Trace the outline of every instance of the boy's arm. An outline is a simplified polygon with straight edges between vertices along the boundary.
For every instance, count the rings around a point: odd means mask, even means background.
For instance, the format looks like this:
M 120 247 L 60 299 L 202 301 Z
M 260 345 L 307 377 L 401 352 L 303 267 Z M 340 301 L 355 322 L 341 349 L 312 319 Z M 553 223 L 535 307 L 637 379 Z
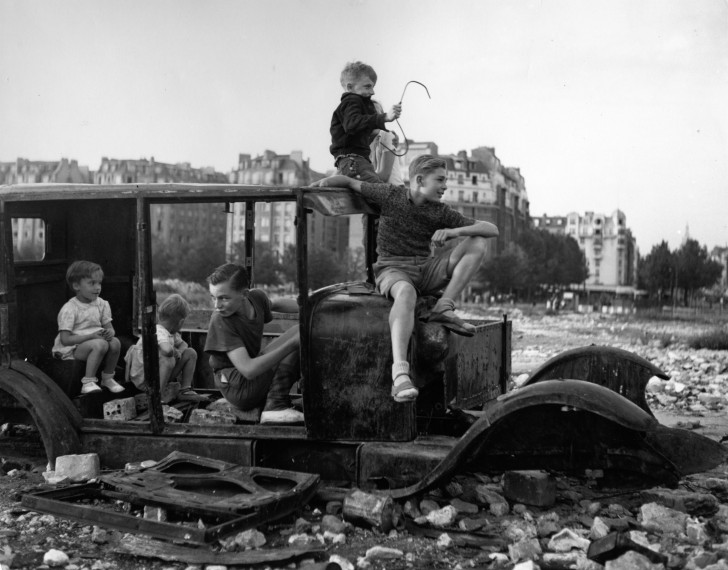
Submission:
M 298 335 L 291 337 L 286 341 L 269 352 L 261 354 L 254 358 L 250 357 L 248 352 L 244 347 L 240 347 L 227 352 L 227 355 L 231 362 L 240 373 L 247 378 L 254 378 L 258 376 L 262 373 L 272 368 L 286 356 L 294 351 L 298 350 L 300 339 Z
M 385 121 L 391 121 L 395 119 L 388 118 L 388 114 L 383 113 L 365 114 L 363 104 L 358 98 L 352 98 L 343 100 L 340 109 L 341 125 L 346 133 L 354 133 L 362 131 L 371 131 L 378 128 L 385 129 Z
M 90 340 L 101 339 L 106 340 L 101 330 L 95 333 L 82 335 L 74 334 L 70 331 L 63 330 L 59 332 L 61 344 L 65 346 L 70 346 L 77 345 Z
M 174 352 L 175 350 L 173 345 L 168 342 L 164 341 L 158 343 L 158 347 L 159 353 L 163 356 L 167 357 L 174 356 Z
M 348 188 L 357 192 L 361 192 L 361 181 L 342 175 L 333 175 L 320 180 L 311 184 L 311 187 L 329 187 Z
M 439 229 L 435 231 L 431 239 L 434 244 L 441 247 L 447 241 L 459 237 L 468 237 L 477 236 L 487 238 L 496 237 L 500 234 L 498 229 L 493 223 L 482 221 L 476 221 L 474 224 L 456 228 L 451 228 Z

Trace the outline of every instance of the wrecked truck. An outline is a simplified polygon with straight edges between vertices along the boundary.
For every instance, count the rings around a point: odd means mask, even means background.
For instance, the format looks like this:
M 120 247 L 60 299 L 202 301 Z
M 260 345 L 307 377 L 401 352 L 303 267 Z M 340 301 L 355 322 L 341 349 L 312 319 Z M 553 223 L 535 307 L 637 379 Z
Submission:
M 723 446 L 691 432 L 664 427 L 656 421 L 643 398 L 647 379 L 664 373 L 640 357 L 614 348 L 589 346 L 559 355 L 534 372 L 525 387 L 507 393 L 511 367 L 511 322 L 507 319 L 470 321 L 478 327 L 472 339 L 453 335 L 440 325 L 419 319 L 410 344 L 410 360 L 420 395 L 415 403 L 393 403 L 388 372 L 392 362 L 388 320 L 390 301 L 375 293 L 371 280 L 374 231 L 368 232 L 366 255 L 369 280 L 336 284 L 309 291 L 308 243 L 312 211 L 327 216 L 353 216 L 350 223 L 359 223 L 359 214 L 367 214 L 371 226 L 374 213 L 361 197 L 344 189 L 200 184 L 130 184 L 116 185 L 38 184 L 0 186 L 0 423 L 35 423 L 50 464 L 61 455 L 96 452 L 105 468 L 117 469 L 132 461 L 160 460 L 175 451 L 243 466 L 314 473 L 331 486 L 380 490 L 400 498 L 439 484 L 460 469 L 491 471 L 540 468 L 576 472 L 599 468 L 618 477 L 635 476 L 675 483 L 683 474 L 701 471 L 724 460 Z M 154 208 L 204 203 L 215 204 L 230 217 L 235 208 L 243 208 L 244 261 L 255 283 L 254 243 L 261 234 L 255 214 L 262 207 L 287 207 L 295 224 L 298 316 L 278 315 L 265 331 L 272 338 L 296 322 L 300 325 L 302 370 L 298 390 L 305 413 L 305 425 L 282 426 L 260 425 L 255 414 L 239 414 L 231 421 L 214 421 L 214 414 L 204 415 L 208 402 L 177 402 L 165 407 L 160 398 L 155 330 L 157 297 L 154 285 L 152 243 L 162 225 L 152 224 Z M 104 391 L 80 395 L 81 368 L 75 363 L 51 358 L 57 311 L 71 295 L 65 282 L 66 267 L 77 258 L 96 261 L 104 268 L 103 296 L 112 307 L 115 330 L 125 348 L 141 337 L 145 350 L 144 372 L 151 386 L 145 402 L 128 382 L 122 395 Z M 182 335 L 199 354 L 194 389 L 218 399 L 202 349 L 210 312 L 200 308 L 187 321 Z M 425 315 L 434 299 L 422 298 L 416 310 Z

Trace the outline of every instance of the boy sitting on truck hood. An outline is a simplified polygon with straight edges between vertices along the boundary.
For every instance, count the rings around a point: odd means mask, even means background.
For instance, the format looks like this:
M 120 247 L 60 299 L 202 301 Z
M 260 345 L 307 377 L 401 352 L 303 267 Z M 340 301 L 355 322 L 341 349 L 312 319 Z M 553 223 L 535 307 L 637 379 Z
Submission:
M 393 354 L 392 377 L 393 381 L 392 396 L 396 402 L 413 401 L 418 395 L 418 390 L 410 380 L 407 349 L 414 326 L 414 312 L 417 296 L 437 293 L 445 286 L 444 292 L 431 311 L 428 321 L 439 323 L 456 334 L 472 337 L 474 327 L 457 317 L 454 312 L 454 299 L 458 298 L 481 264 L 486 251 L 486 239 L 498 236 L 498 229 L 494 224 L 466 217 L 440 201 L 447 188 L 446 161 L 430 155 L 421 155 L 411 163 L 409 171 L 409 187 L 398 187 L 387 184 L 371 184 L 340 175 L 335 175 L 319 181 L 312 186 L 350 188 L 378 207 L 381 213 L 377 243 L 378 260 L 374 265 L 377 289 L 383 295 L 394 299 L 389 318 Z M 454 248 L 434 254 L 430 245 L 441 246 L 453 238 L 465 238 Z

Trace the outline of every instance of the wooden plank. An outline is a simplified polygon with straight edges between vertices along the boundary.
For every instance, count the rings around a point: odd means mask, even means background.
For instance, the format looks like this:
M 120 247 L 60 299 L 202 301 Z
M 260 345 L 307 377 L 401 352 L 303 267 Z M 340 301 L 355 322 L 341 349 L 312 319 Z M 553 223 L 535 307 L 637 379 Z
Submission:
M 180 562 L 190 564 L 209 564 L 235 566 L 240 565 L 254 565 L 278 562 L 284 562 L 305 556 L 309 556 L 326 552 L 324 547 L 318 546 L 290 547 L 267 550 L 263 549 L 240 552 L 216 552 L 212 550 L 187 547 L 147 538 L 128 536 L 115 548 L 115 552 L 125 554 L 150 558 L 156 558 L 169 562 Z

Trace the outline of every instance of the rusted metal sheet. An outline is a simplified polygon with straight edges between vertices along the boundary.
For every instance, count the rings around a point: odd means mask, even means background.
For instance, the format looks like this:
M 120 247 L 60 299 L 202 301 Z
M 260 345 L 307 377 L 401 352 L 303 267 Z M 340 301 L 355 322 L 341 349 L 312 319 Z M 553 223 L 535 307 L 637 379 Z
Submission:
M 158 183 L 119 184 L 115 185 L 95 184 L 70 184 L 51 183 L 47 184 L 21 184 L 0 186 L 0 199 L 8 202 L 45 200 L 125 199 L 141 196 L 153 200 L 196 202 L 201 201 L 211 202 L 230 200 L 236 198 L 247 198 L 263 200 L 293 200 L 296 191 L 295 187 L 259 186 L 228 184 Z
M 122 469 L 127 462 L 149 460 L 157 461 L 175 451 L 198 455 L 214 454 L 217 459 L 244 466 L 253 465 L 253 440 L 238 438 L 223 438 L 201 435 L 185 437 L 174 437 L 167 435 L 153 435 L 148 429 L 146 434 L 112 433 L 96 433 L 85 430 L 81 435 L 84 452 L 97 453 L 103 466 L 113 469 Z
M 361 195 L 352 191 L 347 189 L 325 188 L 317 188 L 304 190 L 304 203 L 307 208 L 311 208 L 325 215 L 334 216 L 355 214 L 360 213 L 375 214 L 377 213 L 364 199 Z
M 509 343 L 510 323 L 476 321 L 476 335 L 469 339 L 448 333 L 441 325 L 424 322 L 424 318 L 417 318 L 409 349 L 412 380 L 421 389 L 416 404 L 395 403 L 391 397 L 391 370 L 392 358 L 389 319 L 392 301 L 374 293 L 374 287 L 367 283 L 348 283 L 321 289 L 312 296 L 308 341 L 302 351 L 303 358 L 308 360 L 308 373 L 303 394 L 307 429 L 313 439 L 376 441 L 411 441 L 416 435 L 415 415 L 430 418 L 445 418 L 448 404 L 463 408 L 478 408 L 501 393 L 503 381 L 509 372 L 511 358 L 502 351 Z M 424 317 L 435 300 L 431 298 L 420 298 L 416 310 L 418 316 Z
M 400 443 L 378 442 L 370 442 L 362 444 L 359 452 L 357 486 L 361 489 L 395 489 L 405 487 L 419 482 L 423 474 L 431 471 L 444 460 L 458 440 L 452 437 L 434 437 L 419 437 L 412 442 Z
M 70 407 L 70 403 L 53 381 L 48 378 L 41 372 L 26 375 L 12 369 L 0 369 L 0 390 L 6 392 L 29 412 L 42 438 L 48 460 L 54 462 L 57 456 L 77 453 L 82 449 L 78 434 L 80 418 Z
M 317 475 L 254 467 L 247 468 L 221 461 L 183 453 L 174 452 L 153 467 L 135 472 L 115 472 L 101 476 L 98 483 L 67 487 L 59 490 L 38 492 L 22 496 L 22 504 L 28 508 L 89 523 L 176 540 L 198 543 L 208 543 L 234 531 L 253 527 L 288 515 L 307 503 L 315 492 L 319 479 Z M 137 507 L 152 506 L 164 509 L 167 514 L 168 523 L 115 511 L 110 506 L 99 508 L 81 504 L 90 499 L 109 502 L 124 501 Z
M 592 345 L 565 351 L 553 357 L 532 373 L 525 385 L 530 385 L 544 380 L 557 379 L 578 379 L 604 386 L 618 393 L 636 404 L 648 413 L 653 415 L 647 404 L 645 397 L 645 387 L 652 375 L 667 380 L 669 376 L 653 364 L 633 353 L 613 347 Z
M 407 441 L 415 438 L 415 403 L 395 403 L 391 396 L 391 344 L 388 320 L 391 301 L 372 293 L 373 289 L 362 283 L 361 294 L 347 294 L 347 283 L 319 290 L 311 296 L 308 346 L 302 346 L 302 358 L 308 359 L 308 366 L 303 368 L 308 371 L 303 392 L 306 427 L 311 438 L 325 440 L 352 440 L 367 441 L 376 440 Z
M 272 439 L 258 439 L 254 445 L 254 464 L 263 467 L 300 471 L 320 474 L 321 478 L 329 482 L 344 483 L 356 481 L 359 443 L 349 442 L 322 442 L 303 439 L 295 442 Z

